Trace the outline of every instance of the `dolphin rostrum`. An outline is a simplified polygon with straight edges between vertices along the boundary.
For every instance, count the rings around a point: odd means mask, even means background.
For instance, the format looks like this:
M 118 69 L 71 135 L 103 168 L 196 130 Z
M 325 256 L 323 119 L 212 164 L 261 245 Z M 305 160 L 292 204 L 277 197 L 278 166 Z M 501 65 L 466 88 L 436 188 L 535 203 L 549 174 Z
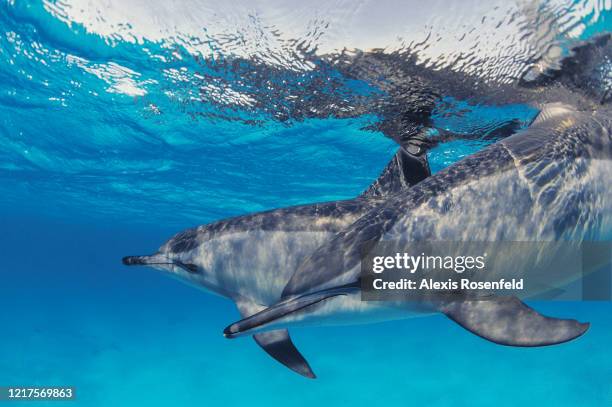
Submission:
M 242 318 L 225 329 L 224 334 L 230 338 L 249 334 L 272 357 L 301 375 L 312 378 L 315 374 L 289 337 L 288 327 L 300 324 L 366 323 L 441 312 L 471 332 L 496 343 L 515 346 L 540 346 L 561 343 L 583 335 L 589 324 L 543 316 L 514 297 L 494 297 L 485 301 L 429 297 L 423 302 L 361 302 L 359 279 L 361 253 L 365 245 L 395 239 L 414 241 L 432 240 L 529 241 L 556 240 L 609 240 L 612 229 L 612 199 L 609 181 L 612 177 L 612 126 L 609 81 L 572 82 L 576 77 L 580 68 L 573 62 L 577 55 L 588 60 L 585 66 L 592 72 L 598 62 L 610 60 L 612 44 L 609 35 L 594 46 L 585 45 L 570 57 L 560 72 L 547 72 L 524 87 L 562 86 L 592 101 L 592 109 L 561 103 L 537 104 L 541 111 L 529 128 L 502 140 L 431 176 L 424 153 L 427 120 L 394 138 L 400 143 L 400 149 L 373 185 L 356 199 L 284 208 L 242 216 L 186 230 L 174 236 L 153 255 L 124 257 L 125 265 L 144 265 L 165 271 L 196 286 L 235 301 Z

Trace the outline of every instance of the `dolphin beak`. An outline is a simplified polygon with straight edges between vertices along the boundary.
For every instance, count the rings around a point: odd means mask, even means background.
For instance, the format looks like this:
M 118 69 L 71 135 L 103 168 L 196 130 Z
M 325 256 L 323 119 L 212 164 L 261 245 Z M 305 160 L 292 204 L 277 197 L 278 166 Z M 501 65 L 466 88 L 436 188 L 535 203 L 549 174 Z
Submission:
M 153 254 L 155 255 L 143 256 L 129 256 L 123 257 L 122 262 L 123 264 L 128 266 L 139 265 L 145 265 L 168 264 L 173 264 L 166 256 L 159 254 Z
M 122 258 L 122 262 L 123 264 L 128 266 L 135 265 L 143 265 L 147 264 L 145 260 L 149 257 L 147 256 L 127 256 Z

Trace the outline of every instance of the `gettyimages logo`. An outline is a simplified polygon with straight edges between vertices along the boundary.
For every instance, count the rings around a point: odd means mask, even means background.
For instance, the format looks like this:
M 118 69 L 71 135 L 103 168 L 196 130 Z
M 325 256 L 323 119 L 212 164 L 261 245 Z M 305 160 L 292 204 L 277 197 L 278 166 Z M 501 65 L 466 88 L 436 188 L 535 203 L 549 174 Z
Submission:
M 487 254 L 485 253 L 479 256 L 434 256 L 423 253 L 417 256 L 410 255 L 407 253 L 396 253 L 395 256 L 374 256 L 372 270 L 376 275 L 383 272 L 387 269 L 403 269 L 413 274 L 420 270 L 438 270 L 442 269 L 455 271 L 457 273 L 463 273 L 464 271 L 479 270 L 485 269 L 485 261 Z
M 512 295 L 523 299 L 544 300 L 610 300 L 612 296 L 612 246 L 608 242 L 397 242 L 380 242 L 361 256 L 361 284 L 362 300 L 369 301 L 427 301 L 441 296 L 474 297 L 485 298 L 492 295 Z

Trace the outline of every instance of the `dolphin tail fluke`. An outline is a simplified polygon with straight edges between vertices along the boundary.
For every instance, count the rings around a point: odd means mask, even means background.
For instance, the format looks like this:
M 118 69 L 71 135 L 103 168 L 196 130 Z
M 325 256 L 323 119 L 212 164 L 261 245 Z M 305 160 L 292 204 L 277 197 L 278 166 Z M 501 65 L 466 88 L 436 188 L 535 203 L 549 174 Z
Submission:
M 264 332 L 253 335 L 254 340 L 260 345 L 263 350 L 276 360 L 295 372 L 305 377 L 314 379 L 317 378 L 306 360 L 292 342 L 287 329 Z
M 439 309 L 452 320 L 471 332 L 483 338 L 498 344 L 510 346 L 529 347 L 552 345 L 569 341 L 583 335 L 589 327 L 589 323 L 581 323 L 575 320 L 550 318 L 540 314 L 515 297 L 487 297 L 487 299 L 454 301 L 443 304 Z

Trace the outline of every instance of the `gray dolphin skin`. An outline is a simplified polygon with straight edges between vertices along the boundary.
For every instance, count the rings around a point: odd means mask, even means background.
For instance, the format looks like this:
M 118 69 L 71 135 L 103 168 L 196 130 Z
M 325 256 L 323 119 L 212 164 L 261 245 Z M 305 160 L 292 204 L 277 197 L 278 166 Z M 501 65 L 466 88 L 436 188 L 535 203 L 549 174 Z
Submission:
M 542 346 L 562 343 L 580 337 L 588 328 L 588 323 L 543 316 L 515 297 L 463 298 L 429 295 L 421 301 L 362 301 L 360 280 L 362 252 L 370 244 L 388 241 L 578 241 L 608 241 L 612 239 L 612 111 L 610 106 L 612 75 L 612 41 L 606 36 L 581 46 L 554 71 L 544 73 L 520 84 L 516 94 L 549 94 L 547 101 L 537 98 L 532 104 L 541 110 L 531 125 L 432 175 L 426 161 L 427 119 L 408 115 L 408 131 L 395 132 L 392 136 L 400 145 L 398 152 L 369 189 L 354 199 L 284 208 L 232 218 L 186 230 L 174 236 L 152 255 L 124 257 L 123 264 L 148 266 L 165 272 L 199 288 L 234 301 L 242 319 L 227 326 L 223 334 L 228 338 L 249 335 L 273 358 L 304 377 L 315 378 L 311 367 L 292 342 L 288 330 L 292 326 L 368 323 L 441 313 L 471 332 L 495 343 L 512 346 Z M 576 93 L 577 104 L 568 103 L 567 94 Z

